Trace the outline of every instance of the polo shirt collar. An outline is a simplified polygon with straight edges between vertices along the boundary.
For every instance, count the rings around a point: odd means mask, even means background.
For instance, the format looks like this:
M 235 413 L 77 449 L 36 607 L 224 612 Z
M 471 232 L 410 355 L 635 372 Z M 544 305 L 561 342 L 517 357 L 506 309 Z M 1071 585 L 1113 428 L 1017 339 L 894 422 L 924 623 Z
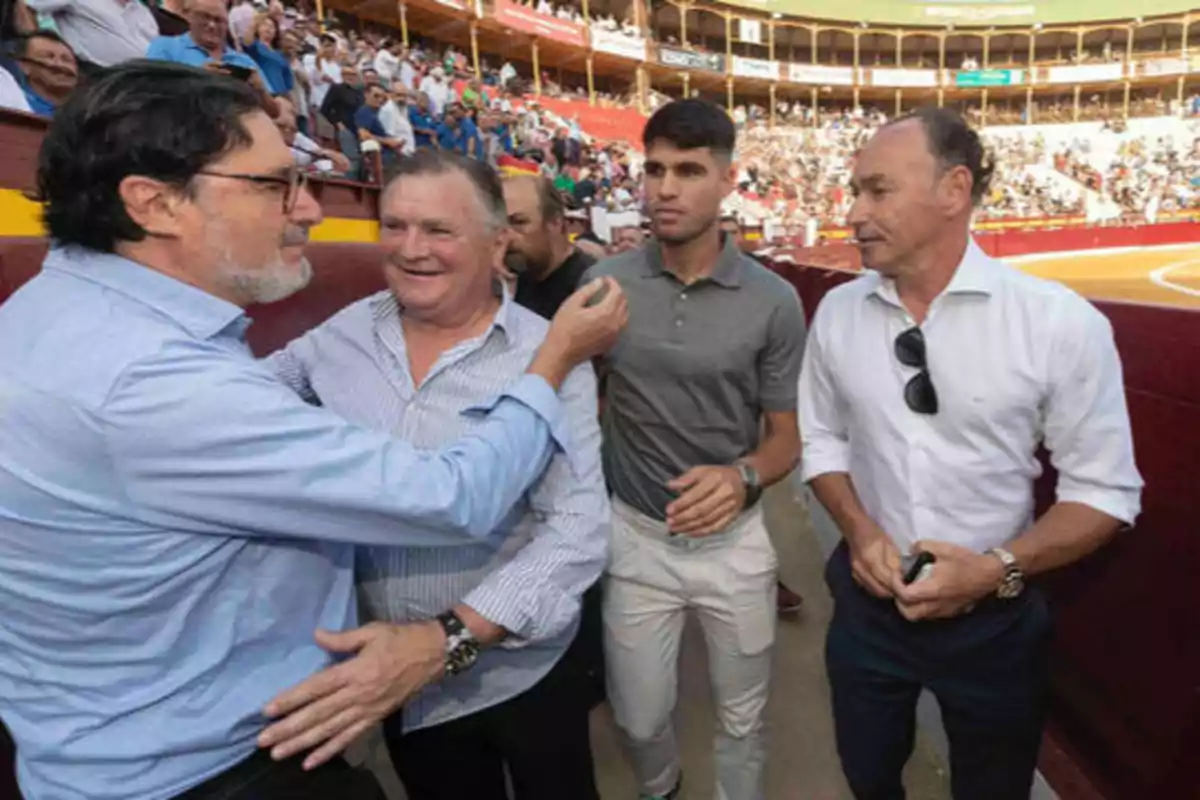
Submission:
M 713 270 L 705 279 L 726 288 L 735 289 L 740 287 L 744 271 L 744 264 L 741 253 L 734 238 L 723 234 L 723 245 Z M 652 238 L 645 246 L 645 262 L 644 277 L 649 278 L 660 277 L 667 272 L 663 264 L 661 245 L 657 239 Z

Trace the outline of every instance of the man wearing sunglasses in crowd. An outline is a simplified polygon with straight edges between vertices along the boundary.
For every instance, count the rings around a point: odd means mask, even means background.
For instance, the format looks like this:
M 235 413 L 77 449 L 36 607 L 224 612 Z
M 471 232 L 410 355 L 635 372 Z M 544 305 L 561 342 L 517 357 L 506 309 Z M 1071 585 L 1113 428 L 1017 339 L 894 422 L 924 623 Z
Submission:
M 973 208 L 987 191 L 992 169 L 977 134 L 951 110 L 923 109 L 882 128 L 858 155 L 851 183 L 855 198 L 849 217 L 867 274 L 830 292 L 816 311 L 799 385 L 803 475 L 843 534 L 825 573 L 836 603 L 826 649 L 839 756 L 857 800 L 902 800 L 901 771 L 913 748 L 915 708 L 922 688 L 936 695 L 949 741 L 953 796 L 958 800 L 1027 800 L 1033 779 L 1043 723 L 1050 620 L 1044 598 L 1025 579 L 1076 561 L 1098 548 L 1139 514 L 1141 482 L 1134 458 L 1120 362 L 1109 323 L 1096 308 L 1064 286 L 1026 275 L 987 256 L 969 235 Z M 1033 483 L 1042 471 L 1036 450 L 1044 443 L 1058 474 L 1056 503 L 1035 522 Z M 922 553 L 935 561 L 923 575 L 906 561 Z

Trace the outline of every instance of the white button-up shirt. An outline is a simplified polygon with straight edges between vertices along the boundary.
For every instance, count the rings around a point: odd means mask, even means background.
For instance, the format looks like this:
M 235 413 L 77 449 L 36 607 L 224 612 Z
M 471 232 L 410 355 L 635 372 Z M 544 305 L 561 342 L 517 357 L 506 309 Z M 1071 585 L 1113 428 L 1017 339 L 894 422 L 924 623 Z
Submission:
M 820 304 L 811 327 L 799 385 L 798 411 L 803 441 L 802 475 L 805 482 L 826 473 L 848 472 L 865 510 L 905 553 L 919 539 L 946 541 L 980 551 L 1003 545 L 1024 532 L 1033 520 L 1033 484 L 1042 471 L 1035 451 L 1044 443 L 1058 472 L 1057 500 L 1083 503 L 1129 524 L 1139 512 L 1142 481 L 1135 464 L 1121 368 L 1108 318 L 1064 285 L 1028 276 L 989 257 L 972 241 L 950 283 L 931 305 L 922 327 L 929 370 L 940 405 L 936 415 L 915 414 L 904 402 L 904 387 L 918 370 L 900 364 L 893 351 L 896 337 L 915 324 L 899 299 L 893 282 L 873 272 L 829 292 Z

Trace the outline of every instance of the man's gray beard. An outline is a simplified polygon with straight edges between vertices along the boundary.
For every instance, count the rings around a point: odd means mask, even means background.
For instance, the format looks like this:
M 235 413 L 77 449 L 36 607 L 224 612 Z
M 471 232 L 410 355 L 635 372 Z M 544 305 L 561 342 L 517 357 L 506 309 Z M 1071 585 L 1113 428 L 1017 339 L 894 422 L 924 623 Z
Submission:
M 257 304 L 268 304 L 281 301 L 305 288 L 311 280 L 313 272 L 311 262 L 302 256 L 298 265 L 289 266 L 279 256 L 269 270 L 254 274 L 240 274 L 234 275 L 235 284 L 240 292 Z

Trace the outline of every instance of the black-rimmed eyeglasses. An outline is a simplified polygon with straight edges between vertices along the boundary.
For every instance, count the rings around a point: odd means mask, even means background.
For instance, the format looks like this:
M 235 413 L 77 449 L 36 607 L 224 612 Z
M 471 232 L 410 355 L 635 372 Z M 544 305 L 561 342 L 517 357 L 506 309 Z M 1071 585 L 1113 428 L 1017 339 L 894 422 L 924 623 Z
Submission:
M 294 209 L 301 193 L 307 185 L 308 177 L 306 172 L 297 168 L 293 167 L 286 174 L 270 175 L 239 173 L 229 173 L 201 170 L 197 174 L 213 177 L 241 180 L 267 185 L 282 186 L 285 190 L 283 201 L 283 210 L 285 214 L 290 214 Z
M 920 371 L 906 383 L 904 390 L 904 398 L 907 405 L 914 413 L 932 415 L 938 412 L 938 397 L 927 366 L 925 341 L 920 327 L 913 327 L 901 333 L 895 340 L 894 347 L 896 358 L 905 366 L 916 368 Z

